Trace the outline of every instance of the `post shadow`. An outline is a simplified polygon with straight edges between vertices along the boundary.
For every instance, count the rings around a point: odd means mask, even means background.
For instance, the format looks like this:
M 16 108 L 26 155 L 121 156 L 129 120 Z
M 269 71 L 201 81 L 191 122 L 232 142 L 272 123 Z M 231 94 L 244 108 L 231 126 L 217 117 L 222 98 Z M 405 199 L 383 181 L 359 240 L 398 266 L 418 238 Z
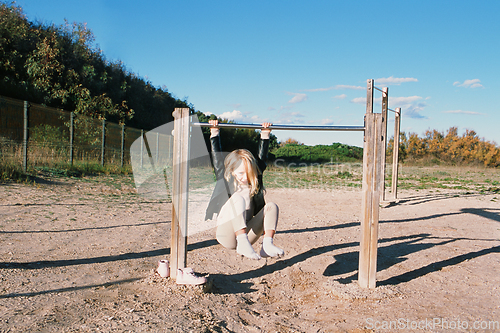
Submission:
M 386 208 L 397 206 L 403 204 L 411 205 L 415 205 L 424 204 L 429 202 L 441 200 L 445 200 L 461 196 L 474 197 L 481 196 L 481 194 L 475 193 L 477 194 L 472 193 L 464 195 L 461 195 L 453 193 L 435 193 L 437 194 L 417 195 L 400 198 L 396 201 L 391 201 Z
M 46 260 L 30 262 L 0 262 L 0 269 L 36 269 L 60 267 L 102 263 L 119 261 L 123 260 L 138 259 L 149 257 L 162 256 L 170 254 L 170 248 L 164 248 L 162 249 L 139 252 L 131 252 L 117 255 L 103 256 L 88 258 L 71 259 L 53 260 Z
M 159 222 L 148 222 L 132 224 L 127 224 L 111 226 L 101 227 L 76 228 L 75 229 L 53 230 L 35 230 L 25 231 L 27 230 L 19 231 L 14 230 L 10 231 L 0 230 L 0 234 L 27 234 L 34 233 L 32 234 L 41 233 L 58 233 L 73 232 L 77 232 L 93 230 L 100 230 L 113 229 L 127 227 L 147 226 L 151 225 L 166 224 L 170 224 L 170 221 L 161 221 Z
M 246 283 L 238 287 L 237 284 L 245 280 L 264 276 L 289 267 L 313 257 L 329 252 L 345 248 L 354 247 L 359 247 L 359 242 L 348 242 L 350 243 L 333 244 L 310 249 L 291 258 L 278 260 L 269 265 L 265 265 L 257 269 L 252 270 L 236 274 L 229 275 L 223 274 L 214 274 L 210 276 L 219 282 L 215 286 L 216 288 L 219 284 L 224 286 L 224 290 L 216 290 L 215 293 L 227 294 L 234 293 L 247 293 L 253 291 L 250 284 Z M 425 237 L 429 234 L 422 234 L 418 235 L 397 237 L 382 240 L 379 242 L 391 242 L 396 240 L 412 238 L 413 237 Z M 357 270 L 357 262 L 355 259 L 354 263 L 353 270 Z M 352 252 L 355 256 L 359 255 L 357 251 Z
M 432 272 L 438 271 L 446 267 L 456 265 L 465 261 L 489 254 L 494 253 L 500 253 L 500 246 L 496 246 L 494 247 L 456 256 L 452 258 L 447 259 L 432 263 L 420 268 L 387 279 L 376 283 L 381 286 L 384 285 L 396 285 L 400 283 L 408 282 L 412 280 L 426 275 Z
M 472 214 L 487 218 L 497 222 L 500 222 L 500 209 L 486 208 L 479 209 L 477 208 L 464 208 L 460 210 L 464 213 Z M 493 211 L 497 211 L 496 213 Z
M 382 271 L 392 266 L 407 260 L 406 256 L 410 254 L 414 253 L 434 247 L 456 241 L 456 239 L 450 239 L 437 243 L 418 243 L 427 239 L 432 239 L 431 234 L 415 234 L 417 235 L 412 235 L 381 240 L 380 243 L 387 242 L 391 242 L 395 240 L 405 240 L 405 241 L 390 245 L 378 248 L 378 254 L 377 271 Z M 322 275 L 332 277 L 342 275 L 352 272 L 356 272 L 358 268 L 357 261 L 359 257 L 359 253 L 355 251 L 334 256 L 335 262 L 327 266 L 327 267 Z M 356 274 L 345 278 L 339 279 L 339 282 L 344 283 L 349 283 L 353 280 L 357 273 Z
M 113 281 L 100 284 L 96 284 L 83 286 L 68 287 L 64 288 L 59 288 L 50 290 L 46 290 L 34 292 L 18 293 L 13 293 L 0 295 L 0 299 L 19 297 L 29 297 L 47 294 L 54 293 L 58 293 L 74 291 L 103 287 L 108 287 L 125 283 L 129 283 L 137 281 L 143 278 L 131 278 L 117 281 Z

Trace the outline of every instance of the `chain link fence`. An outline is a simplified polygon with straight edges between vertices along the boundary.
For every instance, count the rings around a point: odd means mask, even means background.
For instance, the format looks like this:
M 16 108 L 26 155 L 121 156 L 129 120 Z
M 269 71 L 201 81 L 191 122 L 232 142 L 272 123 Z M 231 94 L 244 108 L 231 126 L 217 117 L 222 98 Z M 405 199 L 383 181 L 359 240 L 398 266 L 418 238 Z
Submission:
M 145 140 L 144 130 L 129 127 L 99 119 L 95 119 L 63 110 L 23 101 L 0 96 L 0 159 L 5 163 L 21 165 L 26 173 L 28 167 L 51 166 L 80 163 L 111 165 L 123 168 L 131 165 L 131 158 L 141 161 L 145 158 L 150 158 L 153 152 L 155 159 L 171 160 L 172 144 L 172 138 L 170 134 L 151 131 L 147 132 L 149 137 L 154 137 L 154 140 Z M 131 153 L 130 147 L 138 139 L 140 149 L 136 149 Z

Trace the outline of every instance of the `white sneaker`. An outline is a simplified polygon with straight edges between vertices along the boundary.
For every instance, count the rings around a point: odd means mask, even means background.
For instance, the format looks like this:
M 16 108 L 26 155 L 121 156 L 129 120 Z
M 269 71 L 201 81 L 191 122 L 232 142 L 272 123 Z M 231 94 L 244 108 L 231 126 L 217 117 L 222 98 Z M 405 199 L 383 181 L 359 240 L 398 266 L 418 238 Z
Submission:
M 200 276 L 196 276 L 193 270 L 194 269 L 188 267 L 188 268 L 177 269 L 176 283 L 182 285 L 198 285 L 206 283 L 207 280 L 206 277 Z

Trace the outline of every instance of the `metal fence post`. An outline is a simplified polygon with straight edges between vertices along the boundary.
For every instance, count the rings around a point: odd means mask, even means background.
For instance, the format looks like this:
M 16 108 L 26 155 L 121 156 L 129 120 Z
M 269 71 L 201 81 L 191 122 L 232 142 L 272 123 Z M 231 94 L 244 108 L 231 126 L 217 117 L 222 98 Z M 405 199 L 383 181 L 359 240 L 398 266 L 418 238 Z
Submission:
M 159 132 L 157 132 L 156 135 L 156 162 L 158 165 L 159 155 Z
M 141 140 L 140 153 L 141 169 L 143 166 L 143 156 L 144 140 L 144 131 L 145 130 L 141 129 Z
M 106 120 L 104 119 L 102 119 L 102 137 L 101 144 L 102 142 L 101 152 L 101 166 L 104 166 L 105 152 L 105 136 Z
M 125 141 L 124 143 L 125 137 L 125 126 L 123 123 L 121 126 L 121 161 L 121 168 L 123 168 L 124 164 L 124 149 Z
M 28 145 L 29 136 L 28 127 L 29 106 L 29 101 L 24 101 L 24 110 L 23 131 L 23 157 L 22 164 L 23 172 L 27 173 L 27 165 Z
M 70 148 L 69 155 L 70 165 L 74 165 L 73 164 L 74 155 L 73 157 L 74 147 L 74 112 L 70 112 L 70 131 L 69 135 L 70 135 L 69 141 L 70 139 L 69 145 L 70 143 Z

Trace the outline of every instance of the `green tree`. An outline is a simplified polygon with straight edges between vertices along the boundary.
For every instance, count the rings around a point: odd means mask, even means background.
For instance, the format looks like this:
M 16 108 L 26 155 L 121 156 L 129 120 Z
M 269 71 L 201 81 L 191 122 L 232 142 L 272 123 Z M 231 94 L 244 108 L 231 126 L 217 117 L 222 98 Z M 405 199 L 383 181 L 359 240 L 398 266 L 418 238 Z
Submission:
M 32 23 L 27 20 L 21 8 L 14 4 L 0 3 L 0 94 L 11 97 L 60 108 L 94 118 L 103 118 L 148 130 L 172 120 L 172 112 L 175 107 L 191 107 L 186 101 L 182 101 L 171 95 L 165 87 L 157 88 L 150 83 L 127 70 L 122 62 L 108 62 L 95 43 L 94 35 L 85 24 L 67 22 L 60 26 Z

